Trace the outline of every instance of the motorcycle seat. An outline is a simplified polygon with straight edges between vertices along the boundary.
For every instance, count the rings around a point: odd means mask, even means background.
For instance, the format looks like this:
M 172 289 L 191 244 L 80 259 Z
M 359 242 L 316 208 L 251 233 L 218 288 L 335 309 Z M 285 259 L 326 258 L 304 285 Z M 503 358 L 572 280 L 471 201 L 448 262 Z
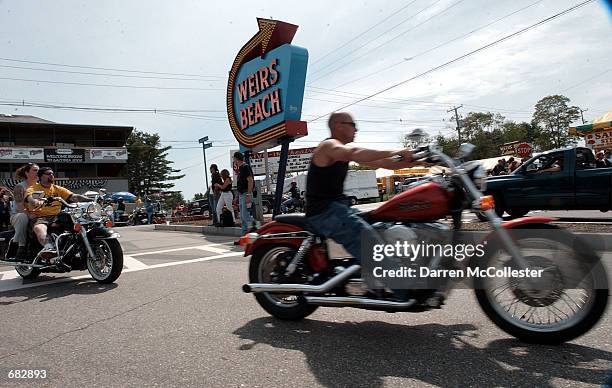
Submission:
M 278 222 L 289 224 L 297 226 L 305 230 L 309 229 L 308 223 L 305 215 L 287 214 L 281 214 L 283 215 L 278 215 L 273 219 Z

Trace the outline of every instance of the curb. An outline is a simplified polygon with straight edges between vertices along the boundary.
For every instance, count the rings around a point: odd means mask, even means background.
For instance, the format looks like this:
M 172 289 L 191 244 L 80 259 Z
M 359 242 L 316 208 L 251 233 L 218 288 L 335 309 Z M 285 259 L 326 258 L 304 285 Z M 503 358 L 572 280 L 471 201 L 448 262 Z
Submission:
M 171 225 L 155 224 L 155 230 L 170 231 L 178 231 L 185 232 L 200 233 L 206 235 L 214 235 L 236 237 L 242 237 L 241 228 L 237 227 L 223 227 L 205 226 L 183 225 Z

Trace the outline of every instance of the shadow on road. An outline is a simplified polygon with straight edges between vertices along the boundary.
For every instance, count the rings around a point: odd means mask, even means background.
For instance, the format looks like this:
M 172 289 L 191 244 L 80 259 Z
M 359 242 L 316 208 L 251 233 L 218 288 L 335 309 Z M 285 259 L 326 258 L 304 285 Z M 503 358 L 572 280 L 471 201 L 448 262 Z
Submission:
M 612 353 L 598 349 L 572 344 L 557 346 L 527 345 L 512 339 L 495 340 L 483 349 L 472 345 L 470 339 L 478 337 L 476 326 L 468 324 L 447 325 L 431 324 L 408 326 L 381 322 L 339 323 L 310 320 L 299 322 L 286 322 L 267 317 L 253 320 L 233 333 L 242 339 L 253 341 L 240 347 L 241 351 L 249 351 L 260 343 L 277 348 L 300 351 L 305 355 L 310 369 L 320 384 L 331 387 L 340 386 L 381 387 L 386 377 L 409 378 L 443 387 L 472 386 L 516 386 L 543 387 L 552 385 L 553 380 L 561 379 L 583 383 L 600 385 L 606 380 L 606 371 L 596 369 L 592 364 L 598 361 L 605 364 L 612 362 Z
M 45 302 L 53 299 L 65 297 L 71 295 L 89 295 L 100 294 L 112 290 L 118 286 L 116 283 L 110 284 L 102 284 L 90 279 L 76 280 L 77 281 L 64 282 L 38 287 L 20 289 L 2 292 L 0 295 L 0 306 L 4 306 L 33 300 L 41 302 Z

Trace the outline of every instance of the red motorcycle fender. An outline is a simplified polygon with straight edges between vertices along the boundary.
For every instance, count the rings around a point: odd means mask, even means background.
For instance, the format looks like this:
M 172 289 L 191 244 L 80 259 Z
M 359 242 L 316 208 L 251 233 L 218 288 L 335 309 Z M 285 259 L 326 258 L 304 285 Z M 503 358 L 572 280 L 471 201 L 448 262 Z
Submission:
M 273 244 L 289 244 L 298 247 L 302 244 L 303 238 L 284 238 L 281 237 L 277 238 L 258 238 L 254 243 L 246 245 L 244 256 L 249 256 L 259 247 L 263 245 Z M 279 222 L 275 221 L 271 221 L 262 226 L 257 232 L 260 236 L 268 234 L 284 233 L 299 232 L 304 230 L 294 225 Z
M 502 226 L 505 229 L 509 229 L 518 228 L 524 225 L 531 224 L 546 224 L 557 220 L 557 218 L 545 217 L 522 217 L 503 223 Z

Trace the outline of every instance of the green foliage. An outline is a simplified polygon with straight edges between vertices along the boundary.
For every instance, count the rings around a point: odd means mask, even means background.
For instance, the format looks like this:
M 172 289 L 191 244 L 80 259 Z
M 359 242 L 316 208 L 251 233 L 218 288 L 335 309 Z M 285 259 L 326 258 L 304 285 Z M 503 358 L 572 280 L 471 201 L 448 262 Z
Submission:
M 533 118 L 533 124 L 541 127 L 539 135 L 536 139 L 536 144 L 542 149 L 550 149 L 564 147 L 574 143 L 574 139 L 569 135 L 568 130 L 572 122 L 576 121 L 580 116 L 580 111 L 578 107 L 574 106 L 568 106 L 570 99 L 561 95 L 554 95 L 545 97 L 536 103 Z
M 533 143 L 536 151 L 543 151 L 572 145 L 574 140 L 568 133 L 569 125 L 580 117 L 579 107 L 567 106 L 570 100 L 565 96 L 556 95 L 543 98 L 536 105 L 532 123 L 507 121 L 504 116 L 497 113 L 487 112 L 470 112 L 462 119 L 461 136 L 461 142 L 469 142 L 475 145 L 476 149 L 472 155 L 472 159 L 480 159 L 491 158 L 500 156 L 500 148 L 503 144 L 516 141 L 524 141 Z M 456 135 L 438 135 L 432 139 L 449 155 L 456 155 L 460 143 Z M 404 136 L 403 145 L 407 147 L 412 146 L 411 142 Z
M 195 193 L 194 196 L 193 200 L 195 201 L 196 200 L 204 199 L 205 197 L 205 195 L 201 193 Z
M 175 175 L 181 171 L 172 168 L 173 161 L 167 160 L 167 152 L 171 147 L 161 147 L 159 135 L 146 133 L 141 131 L 133 131 L 127 140 L 126 146 L 128 151 L 128 183 L 130 192 L 138 194 L 169 189 L 175 185 L 170 182 L 182 178 L 186 175 Z
M 177 192 L 172 192 L 165 195 L 164 198 L 164 209 L 169 210 L 173 209 L 179 205 L 185 203 L 184 197 L 180 191 L 175 191 Z

